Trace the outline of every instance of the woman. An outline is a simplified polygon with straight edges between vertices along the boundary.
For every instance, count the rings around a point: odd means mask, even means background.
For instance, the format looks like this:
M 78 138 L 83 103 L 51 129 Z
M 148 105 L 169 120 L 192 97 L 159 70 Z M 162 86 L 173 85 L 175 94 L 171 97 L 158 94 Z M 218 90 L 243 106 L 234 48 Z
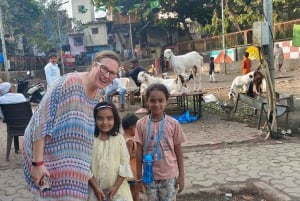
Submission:
M 34 200 L 87 200 L 88 196 L 88 180 L 90 176 L 90 165 L 95 124 L 93 116 L 93 108 L 99 102 L 100 96 L 100 89 L 104 88 L 111 83 L 113 79 L 117 76 L 120 64 L 120 60 L 114 52 L 109 51 L 105 51 L 95 55 L 91 68 L 88 72 L 77 72 L 67 74 L 55 81 L 47 91 L 27 127 L 24 136 L 24 145 L 23 158 L 25 179 L 31 191 L 34 195 Z M 43 189 L 44 178 L 49 179 L 49 188 Z

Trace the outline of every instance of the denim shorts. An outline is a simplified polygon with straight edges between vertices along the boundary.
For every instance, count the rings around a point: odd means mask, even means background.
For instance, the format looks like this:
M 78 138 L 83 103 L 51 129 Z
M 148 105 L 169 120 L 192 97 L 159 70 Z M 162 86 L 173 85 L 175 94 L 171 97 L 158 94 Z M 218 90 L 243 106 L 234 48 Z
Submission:
M 177 188 L 176 187 L 176 177 L 174 177 L 174 178 L 166 180 L 155 180 L 151 183 L 144 186 L 146 186 L 146 192 L 147 200 L 150 201 L 176 201 Z

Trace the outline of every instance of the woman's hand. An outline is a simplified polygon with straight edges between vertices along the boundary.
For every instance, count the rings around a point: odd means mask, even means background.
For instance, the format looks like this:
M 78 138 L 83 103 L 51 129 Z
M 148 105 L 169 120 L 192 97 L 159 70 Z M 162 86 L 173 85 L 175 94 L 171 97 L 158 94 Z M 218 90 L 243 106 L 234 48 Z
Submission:
M 31 176 L 33 181 L 36 186 L 39 186 L 41 180 L 43 176 L 51 177 L 50 176 L 50 174 L 44 165 L 39 165 L 41 166 L 31 166 Z

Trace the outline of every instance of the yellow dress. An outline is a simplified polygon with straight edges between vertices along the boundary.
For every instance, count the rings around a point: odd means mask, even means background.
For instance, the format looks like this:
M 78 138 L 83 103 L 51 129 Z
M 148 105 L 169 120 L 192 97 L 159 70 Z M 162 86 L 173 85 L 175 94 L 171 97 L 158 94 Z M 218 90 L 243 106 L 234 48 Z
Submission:
M 100 141 L 99 137 L 94 139 L 93 148 L 92 160 L 91 165 L 91 173 L 95 178 L 97 182 L 103 190 L 109 190 L 114 185 L 116 180 L 118 176 L 126 177 L 125 179 L 119 188 L 118 191 L 114 197 L 113 201 L 133 201 L 129 185 L 126 178 L 132 178 L 133 176 L 130 165 L 130 158 L 126 144 L 123 136 L 119 134 L 120 135 L 114 136 L 110 136 L 108 141 Z M 97 199 L 91 187 L 89 187 L 89 200 L 92 201 L 97 200 Z

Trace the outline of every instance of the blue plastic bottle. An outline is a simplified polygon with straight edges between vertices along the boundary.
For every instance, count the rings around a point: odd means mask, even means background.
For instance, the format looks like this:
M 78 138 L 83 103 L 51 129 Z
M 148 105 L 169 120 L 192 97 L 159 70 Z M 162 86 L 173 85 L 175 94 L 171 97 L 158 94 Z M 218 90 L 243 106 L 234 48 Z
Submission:
M 153 165 L 153 158 L 151 154 L 149 153 L 147 154 L 145 154 L 143 160 L 143 183 L 148 184 L 152 182 L 153 180 L 153 173 L 152 169 Z

